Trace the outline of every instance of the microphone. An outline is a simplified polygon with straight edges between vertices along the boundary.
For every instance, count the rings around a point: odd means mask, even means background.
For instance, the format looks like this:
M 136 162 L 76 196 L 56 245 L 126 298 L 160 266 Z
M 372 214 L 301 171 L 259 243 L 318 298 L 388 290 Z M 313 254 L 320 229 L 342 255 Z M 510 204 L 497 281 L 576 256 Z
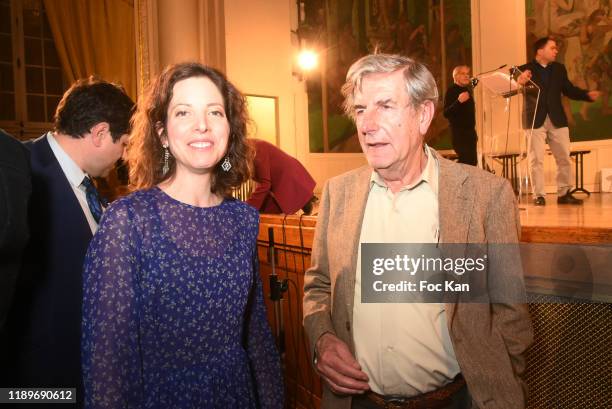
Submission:
M 493 72 L 501 69 L 507 66 L 507 64 L 504 64 L 494 69 L 488 71 L 482 72 L 475 76 L 470 79 L 470 82 L 473 88 L 479 83 L 479 77 L 485 74 Z M 515 68 L 517 67 L 512 67 Z
M 274 231 L 273 227 L 269 227 L 268 230 L 268 240 L 269 248 L 273 248 L 275 243 L 274 238 Z
M 496 71 L 503 68 L 507 66 L 507 64 L 504 64 L 496 68 L 483 72 L 482 72 L 475 76 L 476 78 L 488 73 L 495 71 Z
M 270 274 L 276 277 L 275 265 L 276 265 L 275 243 L 274 236 L 274 231 L 273 227 L 269 227 L 268 230 L 268 234 L 269 254 L 268 252 L 269 262 L 271 263 L 271 267 L 272 273 Z

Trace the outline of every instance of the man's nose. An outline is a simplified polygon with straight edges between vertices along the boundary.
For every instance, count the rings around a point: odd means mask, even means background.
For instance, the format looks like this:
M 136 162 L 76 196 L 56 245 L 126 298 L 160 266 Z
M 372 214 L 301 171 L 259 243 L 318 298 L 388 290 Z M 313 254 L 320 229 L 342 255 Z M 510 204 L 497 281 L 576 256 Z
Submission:
M 359 129 L 361 133 L 366 134 L 376 131 L 378 128 L 378 117 L 377 112 L 373 111 L 365 111 L 362 115 L 360 123 Z

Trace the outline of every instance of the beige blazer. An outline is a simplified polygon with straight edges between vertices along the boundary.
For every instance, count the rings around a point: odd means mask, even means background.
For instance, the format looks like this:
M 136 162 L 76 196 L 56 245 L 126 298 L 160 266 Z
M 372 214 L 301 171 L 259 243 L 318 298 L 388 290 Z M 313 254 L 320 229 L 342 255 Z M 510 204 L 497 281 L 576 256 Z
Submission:
M 311 355 L 318 339 L 324 332 L 331 332 L 345 342 L 354 354 L 354 342 L 351 330 L 357 254 L 361 227 L 368 195 L 371 169 L 366 166 L 333 178 L 327 182 L 321 200 L 312 253 L 312 264 L 305 274 L 304 293 L 304 325 L 309 338 Z M 521 377 L 525 367 L 524 353 L 532 341 L 533 335 L 530 317 L 526 304 L 462 304 L 445 304 L 448 326 L 455 353 L 473 400 L 474 407 L 485 409 L 521 409 L 525 407 L 526 388 Z M 443 158 L 436 153 L 439 163 L 439 203 L 440 243 L 518 243 L 520 231 L 518 212 L 513 191 L 506 180 L 471 166 L 461 165 Z M 335 395 L 324 384 L 322 409 L 350 409 L 351 397 Z M 496 261 L 520 267 L 520 262 L 514 259 Z M 495 262 L 489 254 L 489 264 Z

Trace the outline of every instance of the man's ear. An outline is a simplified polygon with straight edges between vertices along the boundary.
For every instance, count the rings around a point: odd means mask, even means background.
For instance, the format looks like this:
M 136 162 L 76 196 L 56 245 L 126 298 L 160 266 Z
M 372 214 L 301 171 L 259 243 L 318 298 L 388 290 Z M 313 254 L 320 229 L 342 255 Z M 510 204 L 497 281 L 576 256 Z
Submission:
M 540 57 L 543 52 L 544 48 L 544 46 L 536 50 L 535 58 L 536 57 Z
M 92 142 L 96 147 L 100 147 L 103 143 L 103 139 L 108 135 L 112 139 L 110 132 L 110 125 L 106 122 L 101 122 L 92 126 L 90 133 Z
M 434 105 L 432 101 L 425 101 L 421 106 L 419 114 L 419 129 L 421 136 L 426 134 L 433 119 L 435 111 Z

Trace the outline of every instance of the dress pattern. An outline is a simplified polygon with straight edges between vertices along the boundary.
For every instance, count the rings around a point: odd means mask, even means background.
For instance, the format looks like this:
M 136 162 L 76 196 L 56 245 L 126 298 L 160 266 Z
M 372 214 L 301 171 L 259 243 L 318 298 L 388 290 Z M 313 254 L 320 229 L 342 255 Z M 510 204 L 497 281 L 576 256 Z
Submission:
M 113 203 L 103 216 L 99 229 L 91 242 L 85 262 L 84 281 L 82 356 L 86 408 L 283 408 L 283 385 L 279 357 L 267 320 L 257 257 L 258 212 L 240 201 L 227 199 L 217 206 L 205 208 L 191 206 L 175 200 L 156 187 L 148 190 L 136 192 Z

